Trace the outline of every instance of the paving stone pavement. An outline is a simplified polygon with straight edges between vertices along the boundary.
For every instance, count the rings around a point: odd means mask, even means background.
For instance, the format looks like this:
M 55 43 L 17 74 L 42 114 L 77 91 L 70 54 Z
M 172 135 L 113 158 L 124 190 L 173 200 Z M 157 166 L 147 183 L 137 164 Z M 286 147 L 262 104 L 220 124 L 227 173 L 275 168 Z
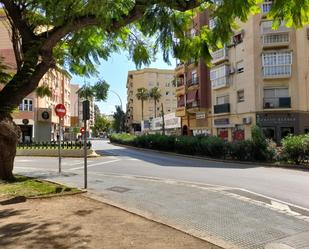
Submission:
M 270 205 L 233 194 L 223 188 L 213 186 L 188 184 L 172 181 L 158 179 L 90 173 L 88 185 L 90 192 L 97 198 L 119 207 L 171 226 L 201 238 L 225 248 L 242 248 L 246 249 L 261 248 L 282 248 L 309 249 L 309 219 L 305 217 L 273 208 Z M 61 177 L 55 172 L 48 172 L 32 171 L 29 175 L 75 186 L 82 186 L 82 176 L 71 172 L 63 173 Z

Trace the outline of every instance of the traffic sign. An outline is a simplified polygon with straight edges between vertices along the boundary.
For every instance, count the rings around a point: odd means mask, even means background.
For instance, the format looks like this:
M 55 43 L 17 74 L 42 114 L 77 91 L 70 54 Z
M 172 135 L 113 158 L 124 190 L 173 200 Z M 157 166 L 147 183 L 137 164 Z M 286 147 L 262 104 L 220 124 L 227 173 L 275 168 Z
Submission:
M 80 128 L 80 133 L 83 134 L 84 134 L 85 130 L 85 128 L 83 127 Z
M 62 104 L 57 104 L 55 108 L 56 115 L 61 118 L 63 118 L 66 114 L 66 109 L 64 105 Z

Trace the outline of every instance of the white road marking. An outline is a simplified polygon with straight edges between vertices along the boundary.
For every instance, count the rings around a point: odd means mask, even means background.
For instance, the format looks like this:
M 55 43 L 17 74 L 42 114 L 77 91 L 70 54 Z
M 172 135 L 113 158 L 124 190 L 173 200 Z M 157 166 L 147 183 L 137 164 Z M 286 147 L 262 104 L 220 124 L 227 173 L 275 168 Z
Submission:
M 31 162 L 35 160 L 23 159 L 16 159 L 15 162 Z
M 88 168 L 92 167 L 106 164 L 110 163 L 114 163 L 115 162 L 120 161 L 120 159 L 116 159 L 114 160 L 103 162 L 101 162 L 89 165 L 86 167 Z M 69 170 L 73 170 L 84 169 L 84 166 L 80 167 L 79 167 L 68 169 Z

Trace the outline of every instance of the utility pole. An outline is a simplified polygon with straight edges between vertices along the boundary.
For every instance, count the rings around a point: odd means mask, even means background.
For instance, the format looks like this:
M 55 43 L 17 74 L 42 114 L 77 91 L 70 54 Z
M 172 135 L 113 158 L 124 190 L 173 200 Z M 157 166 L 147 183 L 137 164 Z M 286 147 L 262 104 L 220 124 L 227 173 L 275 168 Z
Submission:
M 162 134 L 165 135 L 165 125 L 164 112 L 163 103 L 161 103 L 161 108 L 162 122 Z

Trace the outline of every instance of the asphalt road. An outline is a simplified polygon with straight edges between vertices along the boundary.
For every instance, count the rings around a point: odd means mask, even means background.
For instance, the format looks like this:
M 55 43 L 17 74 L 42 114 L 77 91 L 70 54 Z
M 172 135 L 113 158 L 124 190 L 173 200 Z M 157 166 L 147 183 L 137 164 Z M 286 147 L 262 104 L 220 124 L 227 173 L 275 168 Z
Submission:
M 126 148 L 109 144 L 107 141 L 97 140 L 92 143 L 97 152 L 107 155 L 99 158 L 89 159 L 89 178 L 96 173 L 143 176 L 186 181 L 197 183 L 211 184 L 244 189 L 286 202 L 306 208 L 309 208 L 309 171 L 266 167 L 255 165 L 251 165 L 231 163 L 226 163 L 195 159 L 177 156 L 173 156 L 155 152 L 149 152 Z M 41 158 L 17 157 L 15 161 L 15 172 L 40 169 L 57 170 L 57 158 Z M 75 171 L 82 175 L 83 167 L 83 159 L 64 158 L 63 161 L 63 170 L 70 172 Z

